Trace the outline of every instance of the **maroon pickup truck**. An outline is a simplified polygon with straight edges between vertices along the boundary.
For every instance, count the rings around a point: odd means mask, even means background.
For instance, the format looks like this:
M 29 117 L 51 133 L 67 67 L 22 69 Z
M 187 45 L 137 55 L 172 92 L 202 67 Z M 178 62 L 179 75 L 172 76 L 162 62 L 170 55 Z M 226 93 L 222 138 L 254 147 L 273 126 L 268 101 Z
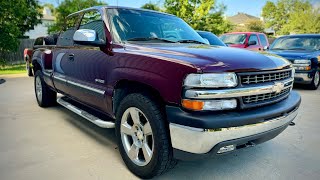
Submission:
M 204 40 L 184 21 L 172 15 L 147 10 L 119 7 L 102 6 L 86 9 L 68 16 L 65 29 L 61 33 L 54 48 L 48 50 L 39 48 L 34 52 L 32 64 L 35 75 L 35 94 L 39 106 L 48 107 L 58 103 L 93 123 L 103 128 L 114 128 L 120 153 L 129 170 L 141 178 L 150 178 L 160 174 L 173 167 L 179 159 L 192 159 L 220 155 L 241 148 L 250 147 L 274 138 L 284 130 L 296 117 L 301 100 L 299 94 L 292 90 L 294 72 L 291 63 L 281 57 L 269 54 L 262 54 L 233 48 L 207 45 Z M 64 95 L 57 98 L 57 93 Z

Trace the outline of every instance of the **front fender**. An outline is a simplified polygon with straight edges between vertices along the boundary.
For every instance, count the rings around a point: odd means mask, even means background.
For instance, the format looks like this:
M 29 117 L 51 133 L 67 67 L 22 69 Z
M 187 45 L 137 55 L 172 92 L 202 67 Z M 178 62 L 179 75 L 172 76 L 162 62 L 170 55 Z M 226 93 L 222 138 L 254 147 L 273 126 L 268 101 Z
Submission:
M 108 81 L 111 82 L 112 87 L 115 87 L 118 82 L 122 80 L 126 80 L 134 82 L 139 82 L 139 83 L 147 85 L 153 88 L 158 91 L 161 96 L 166 102 L 171 103 L 176 103 L 180 102 L 182 81 L 176 82 L 174 84 L 174 78 L 170 79 L 166 77 L 156 73 L 138 69 L 124 68 L 117 68 L 113 70 Z

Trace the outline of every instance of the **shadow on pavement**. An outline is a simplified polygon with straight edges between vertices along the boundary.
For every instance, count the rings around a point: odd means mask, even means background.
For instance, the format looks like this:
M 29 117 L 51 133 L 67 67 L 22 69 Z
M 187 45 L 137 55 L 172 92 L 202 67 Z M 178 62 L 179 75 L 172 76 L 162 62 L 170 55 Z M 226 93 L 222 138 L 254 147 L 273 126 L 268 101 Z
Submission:
M 2 84 L 6 82 L 6 80 L 4 79 L 0 79 L 0 84 Z

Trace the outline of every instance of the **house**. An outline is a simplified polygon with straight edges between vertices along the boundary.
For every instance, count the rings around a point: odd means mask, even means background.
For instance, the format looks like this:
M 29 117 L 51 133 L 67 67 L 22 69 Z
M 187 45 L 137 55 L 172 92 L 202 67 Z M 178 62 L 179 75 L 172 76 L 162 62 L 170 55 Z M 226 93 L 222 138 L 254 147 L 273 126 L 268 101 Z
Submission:
M 33 30 L 30 30 L 23 35 L 29 37 L 29 39 L 35 39 L 40 36 L 47 36 L 48 34 L 48 26 L 54 23 L 55 18 L 52 14 L 51 10 L 47 7 L 44 7 L 42 12 L 43 16 L 41 19 L 42 21 L 42 23 L 35 26 Z

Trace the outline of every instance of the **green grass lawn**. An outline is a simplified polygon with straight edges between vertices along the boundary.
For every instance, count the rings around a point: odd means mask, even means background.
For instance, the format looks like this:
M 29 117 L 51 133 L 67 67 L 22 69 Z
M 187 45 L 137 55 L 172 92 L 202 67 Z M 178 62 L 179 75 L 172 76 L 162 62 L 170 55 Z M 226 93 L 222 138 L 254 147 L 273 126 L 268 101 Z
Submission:
M 26 73 L 26 65 L 24 64 L 19 64 L 17 65 L 12 65 L 0 66 L 0 75 L 11 74 L 17 74 Z

